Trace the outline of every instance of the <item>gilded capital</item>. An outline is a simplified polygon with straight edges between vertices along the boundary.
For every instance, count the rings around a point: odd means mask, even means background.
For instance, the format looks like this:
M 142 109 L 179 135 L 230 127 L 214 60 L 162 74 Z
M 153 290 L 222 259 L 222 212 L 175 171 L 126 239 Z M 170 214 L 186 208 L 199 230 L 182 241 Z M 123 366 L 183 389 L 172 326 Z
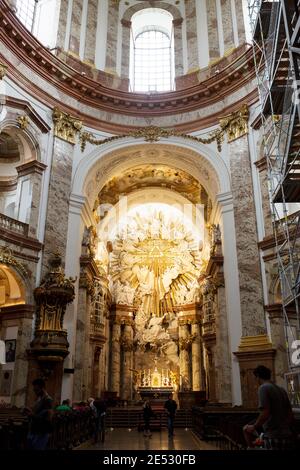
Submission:
M 248 105 L 244 104 L 239 111 L 234 112 L 220 119 L 219 123 L 222 130 L 226 131 L 228 142 L 231 142 L 247 134 L 248 134 L 248 130 L 249 112 Z
M 54 134 L 55 136 L 72 144 L 76 144 L 76 137 L 82 128 L 82 122 L 76 118 L 70 115 L 63 112 L 57 108 L 54 108 L 53 112 Z
M 0 80 L 2 80 L 5 76 L 7 72 L 7 66 L 3 65 L 5 64 L 0 63 Z

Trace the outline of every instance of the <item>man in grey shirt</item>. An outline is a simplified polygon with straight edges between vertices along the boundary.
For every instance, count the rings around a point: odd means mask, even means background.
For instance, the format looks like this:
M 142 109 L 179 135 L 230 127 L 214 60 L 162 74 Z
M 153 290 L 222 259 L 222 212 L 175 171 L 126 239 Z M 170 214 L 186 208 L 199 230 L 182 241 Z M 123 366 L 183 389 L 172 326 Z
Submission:
M 262 428 L 264 432 L 264 437 L 272 448 L 277 448 L 277 445 L 281 443 L 283 445 L 292 439 L 292 435 L 291 426 L 293 422 L 293 414 L 291 405 L 287 393 L 283 388 L 278 386 L 271 382 L 271 370 L 264 366 L 259 366 L 254 370 L 254 374 L 257 378 L 260 385 L 258 390 L 258 394 L 260 414 L 254 424 L 249 424 L 244 427 L 244 433 L 247 443 L 250 448 L 254 448 L 253 439 L 256 432 Z

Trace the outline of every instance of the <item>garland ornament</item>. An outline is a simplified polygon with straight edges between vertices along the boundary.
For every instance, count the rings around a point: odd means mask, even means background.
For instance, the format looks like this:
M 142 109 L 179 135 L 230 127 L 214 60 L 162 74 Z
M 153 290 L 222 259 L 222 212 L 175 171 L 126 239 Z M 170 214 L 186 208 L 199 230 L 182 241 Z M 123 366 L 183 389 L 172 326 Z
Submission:
M 223 117 L 219 120 L 219 128 L 209 133 L 207 138 L 198 137 L 180 132 L 174 129 L 167 129 L 154 126 L 150 126 L 131 131 L 129 133 L 120 135 L 113 136 L 103 139 L 98 139 L 91 133 L 83 130 L 80 134 L 81 151 L 84 151 L 87 143 L 98 146 L 118 140 L 130 137 L 137 138 L 135 139 L 142 138 L 147 142 L 151 143 L 160 141 L 161 138 L 178 137 L 204 144 L 210 144 L 216 141 L 217 145 L 218 151 L 221 152 L 225 134 L 227 135 L 228 142 L 231 142 L 243 136 L 248 133 L 248 128 L 249 112 L 247 104 L 244 104 L 240 109 L 240 110 Z

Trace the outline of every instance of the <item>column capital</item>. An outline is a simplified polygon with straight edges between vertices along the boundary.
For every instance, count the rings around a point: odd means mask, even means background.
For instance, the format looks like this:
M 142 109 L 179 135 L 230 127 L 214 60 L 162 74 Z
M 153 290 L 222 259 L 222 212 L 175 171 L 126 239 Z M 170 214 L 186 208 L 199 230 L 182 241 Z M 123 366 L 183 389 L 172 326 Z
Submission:
M 180 18 L 173 19 L 173 26 L 176 27 L 181 26 L 183 22 L 183 18 L 182 17 L 178 17 Z
M 232 142 L 248 134 L 249 130 L 248 128 L 249 116 L 249 109 L 247 104 L 244 104 L 239 110 L 232 113 L 220 119 L 219 122 L 221 129 L 224 129 L 227 134 L 228 143 Z
M 132 24 L 133 23 L 129 20 L 127 20 L 123 18 L 122 17 L 121 22 L 122 26 L 130 29 Z
M 74 117 L 60 110 L 59 108 L 55 107 L 53 111 L 52 117 L 54 125 L 54 135 L 59 138 L 63 140 L 72 144 L 76 144 L 76 138 L 77 134 L 81 131 L 83 125 L 81 121 Z

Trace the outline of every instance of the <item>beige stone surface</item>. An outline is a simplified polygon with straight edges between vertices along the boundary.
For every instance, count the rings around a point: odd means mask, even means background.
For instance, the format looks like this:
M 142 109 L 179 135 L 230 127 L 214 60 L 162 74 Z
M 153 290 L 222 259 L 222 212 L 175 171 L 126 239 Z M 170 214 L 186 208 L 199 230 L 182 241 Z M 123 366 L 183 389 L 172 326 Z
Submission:
M 68 9 L 68 5 L 69 1 L 67 0 L 61 0 L 60 5 L 59 24 L 58 29 L 57 46 L 63 49 L 64 49 L 65 38 L 66 34 L 67 15 Z
M 220 57 L 219 43 L 218 30 L 217 13 L 216 4 L 216 0 L 206 0 L 207 10 L 208 33 L 209 47 L 209 56 L 210 60 Z
M 186 28 L 187 41 L 188 61 L 188 69 L 193 70 L 199 66 L 198 61 L 198 52 L 197 33 L 197 29 L 196 4 L 196 0 L 185 0 L 185 6 Z
M 69 46 L 69 50 L 77 55 L 79 55 L 80 45 L 81 23 L 82 19 L 82 0 L 73 0 L 73 5 L 71 21 L 70 37 Z
M 18 333 L 16 347 L 16 358 L 14 372 L 13 376 L 12 391 L 13 391 L 11 401 L 12 405 L 20 407 L 24 406 L 26 397 L 27 389 L 28 385 L 27 384 L 28 365 L 27 350 L 29 349 L 32 336 L 33 327 L 33 323 L 32 319 L 28 318 L 24 318 L 19 320 Z
M 120 381 L 121 359 L 120 355 L 121 349 L 120 341 L 121 335 L 121 325 L 117 323 L 114 323 L 112 328 L 111 347 L 111 385 L 110 389 L 115 392 L 117 392 L 118 397 L 120 394 Z
M 222 20 L 223 29 L 224 45 L 224 50 L 225 52 L 234 47 L 233 25 L 232 21 L 231 0 L 221 0 Z
M 228 327 L 226 307 L 225 288 L 223 287 L 219 287 L 217 293 L 216 330 L 216 350 L 215 357 L 216 379 L 216 394 L 217 400 L 221 403 L 231 403 L 232 399 L 231 390 L 231 359 L 229 349 Z
M 88 0 L 87 22 L 86 33 L 85 43 L 84 60 L 89 62 L 93 64 L 95 60 L 96 38 L 97 26 L 98 4 L 98 0 Z
M 109 0 L 108 12 L 107 35 L 106 58 L 106 66 L 107 71 L 116 72 L 117 50 L 117 37 L 118 33 L 119 13 L 119 4 L 114 0 Z

